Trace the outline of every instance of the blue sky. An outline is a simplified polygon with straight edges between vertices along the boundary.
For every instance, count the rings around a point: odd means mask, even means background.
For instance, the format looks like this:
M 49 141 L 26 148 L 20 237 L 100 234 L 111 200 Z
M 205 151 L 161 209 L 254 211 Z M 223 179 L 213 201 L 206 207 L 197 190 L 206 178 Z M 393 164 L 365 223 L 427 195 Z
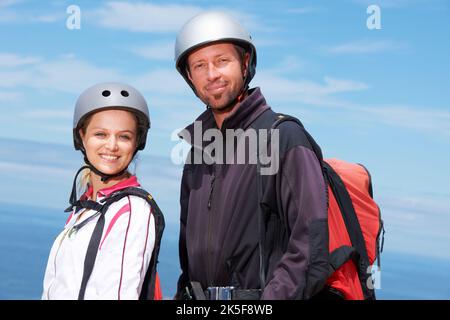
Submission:
M 138 170 L 145 185 L 161 198 L 171 225 L 175 227 L 178 217 L 178 186 L 181 167 L 169 162 L 171 151 L 179 142 L 170 140 L 173 133 L 191 122 L 204 109 L 174 68 L 173 48 L 177 30 L 193 15 L 207 9 L 225 10 L 237 16 L 252 34 L 258 53 L 257 73 L 251 85 L 260 86 L 273 110 L 298 116 L 320 144 L 326 157 L 336 157 L 365 164 L 372 173 L 375 196 L 380 205 L 386 225 L 386 250 L 449 259 L 450 229 L 450 106 L 450 1 L 418 0 L 367 1 L 363 0 L 317 1 L 55 1 L 0 0 L 0 178 L 2 182 L 0 201 L 15 202 L 40 202 L 49 207 L 65 207 L 73 174 L 81 162 L 75 151 L 69 152 L 72 142 L 71 131 L 73 108 L 79 93 L 92 84 L 103 81 L 123 81 L 137 87 L 148 100 L 152 122 L 147 148 L 142 155 Z M 66 27 L 67 7 L 73 3 L 81 9 L 81 30 L 70 30 Z M 378 5 L 381 11 L 381 30 L 368 30 L 366 22 L 370 15 L 366 11 L 370 4 Z M 31 195 L 25 199 L 20 195 L 21 190 Z M 38 185 L 46 188 L 31 193 Z

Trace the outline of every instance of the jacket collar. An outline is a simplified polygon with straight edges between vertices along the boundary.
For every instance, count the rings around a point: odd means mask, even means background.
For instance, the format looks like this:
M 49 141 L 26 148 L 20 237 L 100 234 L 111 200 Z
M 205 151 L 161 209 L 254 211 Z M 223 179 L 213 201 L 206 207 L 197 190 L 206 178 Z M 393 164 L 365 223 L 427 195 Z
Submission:
M 249 94 L 223 122 L 221 130 L 223 132 L 227 129 L 241 129 L 246 130 L 257 117 L 270 108 L 267 104 L 265 99 L 259 87 L 257 87 L 249 90 Z M 191 141 L 194 136 L 194 126 L 195 122 L 201 122 L 202 126 L 202 134 L 209 129 L 218 129 L 211 109 L 208 109 L 200 115 L 195 121 L 179 133 L 180 137 L 192 145 L 195 142 Z M 187 131 L 188 135 L 182 134 Z
M 98 190 L 97 197 L 97 198 L 102 197 L 106 197 L 115 192 L 129 187 L 139 187 L 140 183 L 137 181 L 137 177 L 135 176 L 131 176 L 131 177 L 125 180 L 121 181 L 114 185 L 109 187 Z M 93 193 L 93 187 L 89 186 L 88 190 L 81 196 L 80 200 L 85 200 L 91 198 Z

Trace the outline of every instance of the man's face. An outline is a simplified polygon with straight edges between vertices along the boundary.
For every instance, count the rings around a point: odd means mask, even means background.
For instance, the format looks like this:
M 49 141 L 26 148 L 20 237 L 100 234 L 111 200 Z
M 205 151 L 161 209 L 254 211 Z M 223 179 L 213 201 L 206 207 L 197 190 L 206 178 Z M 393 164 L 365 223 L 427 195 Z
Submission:
M 200 48 L 192 52 L 189 56 L 187 61 L 188 65 L 188 76 L 194 86 L 198 96 L 203 102 L 211 107 L 215 111 L 219 111 L 230 104 L 240 93 L 249 58 L 247 53 L 244 58 L 244 68 L 242 59 L 233 44 L 227 43 L 219 43 Z

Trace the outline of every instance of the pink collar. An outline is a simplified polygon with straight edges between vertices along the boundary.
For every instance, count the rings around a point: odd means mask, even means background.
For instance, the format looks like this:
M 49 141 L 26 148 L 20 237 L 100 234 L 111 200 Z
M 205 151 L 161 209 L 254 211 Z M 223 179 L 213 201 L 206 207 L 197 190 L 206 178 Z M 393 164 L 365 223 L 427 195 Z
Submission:
M 97 194 L 99 196 L 108 196 L 114 192 L 124 189 L 128 187 L 139 187 L 140 185 L 138 181 L 136 176 L 131 176 L 131 177 L 116 184 L 112 186 L 105 188 L 99 190 Z M 86 192 L 82 195 L 80 199 L 86 199 L 92 197 L 93 189 L 91 185 Z

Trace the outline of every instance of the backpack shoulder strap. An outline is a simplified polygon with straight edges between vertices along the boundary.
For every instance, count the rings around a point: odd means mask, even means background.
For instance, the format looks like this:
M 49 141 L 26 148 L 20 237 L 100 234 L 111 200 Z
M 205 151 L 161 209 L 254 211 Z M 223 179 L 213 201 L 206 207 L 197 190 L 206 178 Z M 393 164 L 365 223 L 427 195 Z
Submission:
M 84 300 L 85 293 L 88 281 L 92 273 L 101 239 L 104 227 L 105 221 L 105 214 L 109 208 L 109 204 L 103 205 L 91 200 L 77 202 L 77 206 L 88 209 L 93 209 L 97 211 L 97 214 L 93 215 L 92 218 L 98 215 L 99 213 L 99 217 L 95 226 L 90 240 L 88 246 L 85 257 L 84 264 L 82 279 L 78 296 L 78 300 Z M 78 229 L 85 225 L 90 220 L 89 218 L 84 221 L 85 223 L 79 225 Z
M 269 109 L 262 113 L 251 125 L 253 129 L 264 129 L 269 130 L 268 135 L 268 144 L 270 144 L 270 138 L 272 130 L 277 129 L 283 122 L 290 121 L 296 123 L 300 127 L 304 134 L 307 140 L 311 146 L 312 150 L 316 155 L 321 165 L 323 161 L 323 155 L 320 147 L 314 139 L 305 128 L 302 123 L 298 118 L 288 115 L 280 113 L 276 113 Z
M 164 220 L 162 212 L 154 199 L 150 193 L 143 189 L 135 187 L 128 187 L 112 194 L 111 196 L 106 199 L 105 203 L 110 204 L 128 196 L 136 196 L 143 199 L 147 201 L 150 206 L 155 217 L 156 218 Z
M 275 129 L 278 127 L 283 123 L 287 121 L 291 121 L 297 123 L 302 130 L 311 146 L 318 159 L 320 164 L 322 165 L 323 159 L 323 155 L 321 149 L 314 139 L 305 128 L 302 123 L 299 119 L 292 116 L 279 113 L 277 119 L 273 124 L 271 128 L 271 129 Z

